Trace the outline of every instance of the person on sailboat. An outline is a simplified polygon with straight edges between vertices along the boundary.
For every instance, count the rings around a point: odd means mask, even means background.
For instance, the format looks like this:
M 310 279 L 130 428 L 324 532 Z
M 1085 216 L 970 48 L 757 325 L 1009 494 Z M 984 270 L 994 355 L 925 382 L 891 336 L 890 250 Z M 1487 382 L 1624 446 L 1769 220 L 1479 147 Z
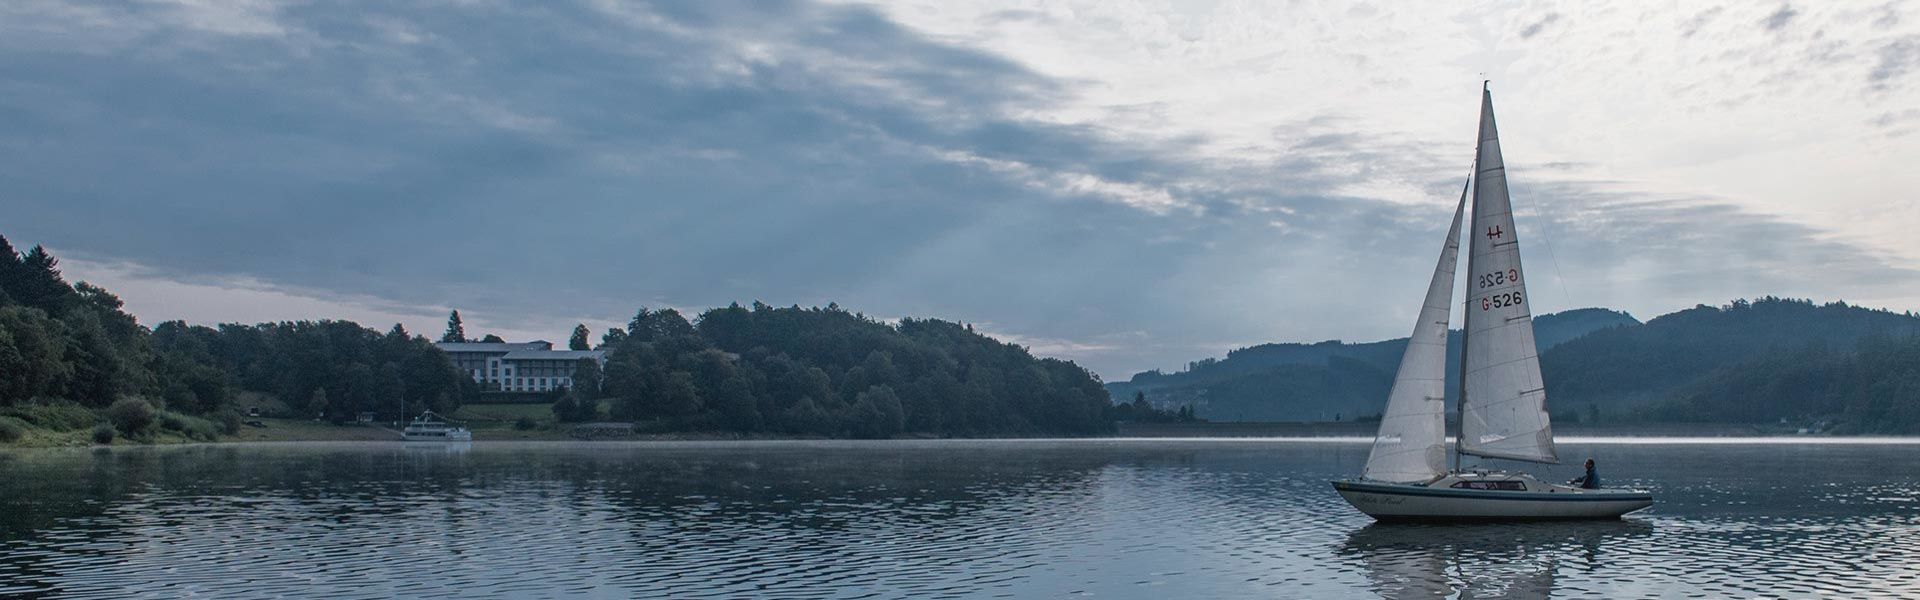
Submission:
M 1600 481 L 1596 470 L 1595 461 L 1589 458 L 1585 463 L 1585 474 L 1569 482 L 1570 485 L 1577 485 L 1583 489 L 1600 489 Z

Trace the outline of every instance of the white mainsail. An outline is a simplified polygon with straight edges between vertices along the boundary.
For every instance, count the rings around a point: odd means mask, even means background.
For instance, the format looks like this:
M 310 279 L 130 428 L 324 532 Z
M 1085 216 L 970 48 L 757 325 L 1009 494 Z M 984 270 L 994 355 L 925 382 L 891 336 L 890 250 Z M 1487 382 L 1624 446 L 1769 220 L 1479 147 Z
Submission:
M 1548 463 L 1557 462 L 1535 341 L 1518 244 L 1490 92 L 1483 90 L 1472 222 L 1464 326 L 1460 453 L 1486 457 Z
M 1362 474 L 1363 478 L 1391 482 L 1425 482 L 1445 474 L 1445 369 L 1449 316 L 1459 248 L 1459 239 L 1467 192 L 1464 187 L 1416 323 L 1397 371 L 1378 431 Z

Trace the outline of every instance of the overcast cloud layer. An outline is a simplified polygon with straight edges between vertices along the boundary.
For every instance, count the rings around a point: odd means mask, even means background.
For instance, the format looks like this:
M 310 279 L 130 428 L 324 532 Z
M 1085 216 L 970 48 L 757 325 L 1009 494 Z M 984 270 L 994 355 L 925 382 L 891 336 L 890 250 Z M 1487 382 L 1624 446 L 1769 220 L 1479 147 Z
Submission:
M 1538 312 L 1599 304 L 1647 317 L 1692 305 L 1774 293 L 1914 309 L 1920 221 L 1920 13 L 1913 4 L 1730 5 L 1693 11 L 1577 2 L 1498 6 L 1120 2 L 1041 3 L 588 2 L 574 3 L 6 3 L 0 17 L 0 231 L 19 244 L 45 243 L 67 259 L 68 274 L 118 290 L 144 320 L 238 321 L 338 317 L 436 332 L 447 307 L 460 308 L 474 330 L 559 340 L 576 320 L 606 327 L 645 305 L 693 308 L 759 300 L 778 305 L 837 303 L 878 317 L 927 316 L 966 321 L 1043 353 L 1076 359 L 1110 379 L 1266 341 L 1404 336 L 1470 157 L 1481 73 L 1492 78 Z

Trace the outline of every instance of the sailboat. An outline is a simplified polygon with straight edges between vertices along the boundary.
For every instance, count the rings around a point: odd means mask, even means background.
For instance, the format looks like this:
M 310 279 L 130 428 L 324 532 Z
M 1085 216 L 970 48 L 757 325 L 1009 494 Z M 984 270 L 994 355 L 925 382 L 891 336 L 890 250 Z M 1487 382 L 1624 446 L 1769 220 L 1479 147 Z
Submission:
M 1609 488 L 1590 489 L 1544 482 L 1524 472 L 1459 467 L 1464 456 L 1547 464 L 1558 463 L 1539 364 L 1525 280 L 1489 90 L 1484 83 L 1475 168 L 1463 190 L 1418 318 L 1395 377 L 1362 477 L 1331 482 L 1338 493 L 1356 508 L 1378 520 L 1514 520 L 1615 518 L 1652 505 L 1652 496 L 1647 491 Z M 1460 430 L 1454 445 L 1452 469 L 1447 465 L 1445 383 L 1447 337 L 1455 273 L 1469 197 L 1471 204 L 1459 400 Z

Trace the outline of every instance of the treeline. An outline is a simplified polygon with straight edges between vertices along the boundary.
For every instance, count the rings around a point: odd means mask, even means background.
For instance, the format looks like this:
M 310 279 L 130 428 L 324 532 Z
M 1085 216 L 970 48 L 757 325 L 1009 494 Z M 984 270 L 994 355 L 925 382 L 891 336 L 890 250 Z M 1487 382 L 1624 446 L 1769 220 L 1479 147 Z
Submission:
M 61 430 L 88 425 L 76 407 L 110 417 L 121 435 L 146 435 L 151 424 L 199 437 L 210 437 L 207 416 L 230 433 L 239 423 L 234 401 L 241 391 L 254 391 L 282 398 L 292 413 L 344 420 L 363 410 L 394 419 L 404 410 L 449 410 L 474 391 L 440 351 L 397 326 L 385 334 L 344 321 L 292 322 L 211 328 L 170 321 L 150 330 L 124 311 L 121 299 L 106 290 L 83 282 L 69 285 L 60 272 L 57 259 L 38 245 L 21 254 L 0 236 L 0 418 Z M 0 437 L 16 436 L 21 423 L 0 421 Z M 140 404 L 152 415 L 144 418 Z
M 1721 368 L 1676 392 L 1669 400 L 1651 405 L 1642 411 L 1644 418 L 1664 421 L 1775 424 L 1782 422 L 1832 433 L 1920 434 L 1920 336 L 1875 336 L 1862 339 L 1850 352 L 1812 343 L 1801 348 L 1775 349 L 1742 363 Z
M 602 391 L 614 419 L 637 421 L 653 431 L 714 430 L 876 438 L 907 434 L 954 436 L 981 435 L 1080 435 L 1110 432 L 1114 409 L 1097 377 L 1072 362 L 1032 356 L 1026 349 L 975 333 L 969 326 L 939 320 L 903 319 L 896 326 L 838 308 L 776 308 L 756 302 L 749 308 L 735 305 L 708 310 L 691 322 L 674 309 L 640 310 L 625 328 L 607 331 L 600 347 L 610 352 L 603 376 L 588 373 L 588 379 L 603 379 Z M 564 399 L 555 414 L 576 419 L 599 417 L 573 399 Z
M 1035 357 L 1020 346 L 998 342 L 956 322 L 909 319 L 890 325 L 833 306 L 775 308 L 759 303 L 708 310 L 692 321 L 674 310 L 641 310 L 626 327 L 607 331 L 598 347 L 609 352 L 604 372 L 590 359 L 575 373 L 578 390 L 559 394 L 554 414 L 570 422 L 607 418 L 636 421 L 655 431 L 724 431 L 874 438 L 901 435 L 1081 435 L 1108 432 L 1114 419 L 1173 419 L 1175 413 L 1112 406 L 1098 378 L 1072 362 Z M 120 299 L 95 285 L 66 283 L 53 256 L 39 246 L 20 254 L 0 237 L 0 439 L 25 424 L 67 430 L 107 422 L 122 435 L 148 435 L 150 427 L 175 428 L 199 438 L 216 424 L 230 431 L 239 426 L 238 400 L 249 391 L 278 401 L 282 415 L 345 421 L 365 412 L 387 421 L 428 409 L 446 413 L 477 397 L 481 390 L 426 339 L 396 326 L 384 333 L 346 321 L 306 321 L 209 327 L 169 321 L 148 329 L 123 310 Z M 586 347 L 586 331 L 577 328 L 568 346 Z M 447 335 L 465 338 L 455 319 Z
M 179 363 L 179 372 L 192 374 L 185 379 L 168 383 L 162 392 L 168 406 L 189 406 L 201 412 L 219 410 L 233 390 L 255 391 L 277 397 L 292 415 L 326 418 L 336 422 L 350 420 L 362 412 L 374 413 L 377 419 L 391 421 L 429 409 L 447 414 L 480 391 L 475 383 L 452 366 L 447 356 L 425 338 L 410 334 L 398 323 L 384 334 L 348 321 L 325 320 L 270 323 L 253 325 L 225 324 L 213 328 L 176 321 L 159 324 L 152 332 L 152 344 L 166 360 Z
M 1750 301 L 1740 298 L 1720 307 L 1702 305 L 1657 317 L 1642 325 L 1596 331 L 1542 353 L 1540 362 L 1548 385 L 1550 402 L 1581 408 L 1593 403 L 1604 409 L 1663 401 L 1708 374 L 1778 352 L 1818 348 L 1840 353 L 1849 352 L 1864 338 L 1880 336 L 1905 336 L 1920 332 L 1920 320 L 1909 314 L 1849 305 L 1844 302 L 1815 303 L 1810 300 L 1765 297 Z

